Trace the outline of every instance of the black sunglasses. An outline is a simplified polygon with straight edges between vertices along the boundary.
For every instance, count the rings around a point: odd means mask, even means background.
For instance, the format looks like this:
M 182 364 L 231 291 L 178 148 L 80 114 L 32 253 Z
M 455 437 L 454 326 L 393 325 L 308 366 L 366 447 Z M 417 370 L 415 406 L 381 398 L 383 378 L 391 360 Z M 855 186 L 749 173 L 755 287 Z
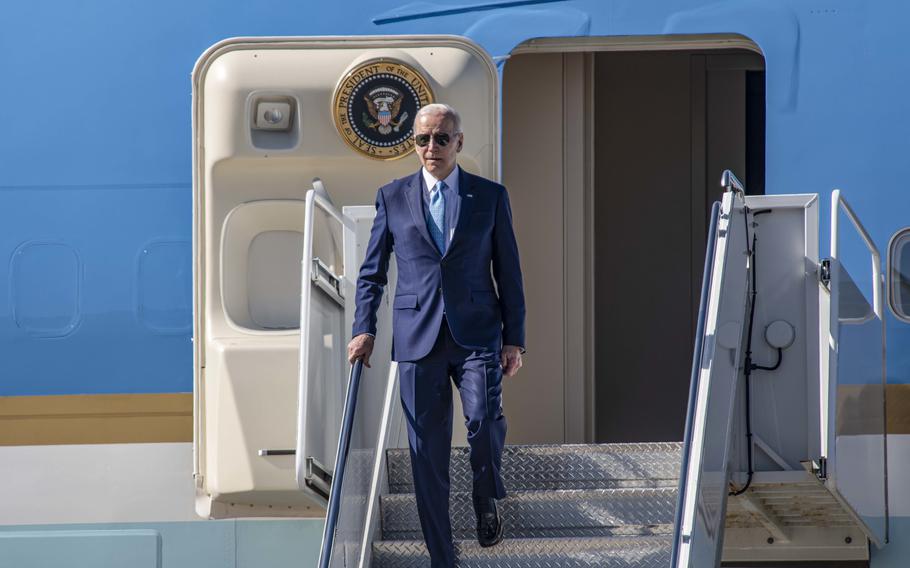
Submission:
M 432 135 L 432 137 L 436 144 L 442 147 L 447 146 L 451 139 L 450 135 L 446 133 L 438 133 Z M 430 134 L 417 134 L 415 137 L 415 142 L 418 147 L 425 147 L 430 143 L 431 135 Z

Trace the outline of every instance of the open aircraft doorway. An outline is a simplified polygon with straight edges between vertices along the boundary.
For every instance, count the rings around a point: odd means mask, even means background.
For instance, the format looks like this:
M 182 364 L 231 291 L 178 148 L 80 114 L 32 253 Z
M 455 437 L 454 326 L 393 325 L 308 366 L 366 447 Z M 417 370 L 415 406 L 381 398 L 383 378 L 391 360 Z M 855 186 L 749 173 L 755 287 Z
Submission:
M 521 46 L 505 65 L 503 73 L 502 178 L 512 195 L 528 305 L 528 357 L 519 379 L 505 384 L 510 443 L 678 441 L 682 438 L 710 207 L 721 195 L 720 174 L 731 168 L 745 181 L 750 194 L 764 194 L 765 75 L 763 58 L 746 39 L 737 43 L 661 43 L 628 45 L 614 39 L 600 46 L 591 38 L 582 43 L 546 39 Z

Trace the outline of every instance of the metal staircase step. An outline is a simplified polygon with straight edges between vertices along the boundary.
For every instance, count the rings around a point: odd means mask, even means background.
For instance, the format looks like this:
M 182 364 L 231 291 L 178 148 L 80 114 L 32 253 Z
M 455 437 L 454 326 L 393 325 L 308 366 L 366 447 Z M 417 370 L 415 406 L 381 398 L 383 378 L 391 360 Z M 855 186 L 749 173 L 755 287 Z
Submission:
M 508 490 L 604 489 L 642 487 L 676 487 L 681 460 L 681 443 L 636 443 L 632 444 L 596 444 L 508 446 L 503 450 L 501 475 Z M 410 493 L 414 491 L 408 449 L 389 449 L 387 455 L 389 488 L 391 493 Z M 468 447 L 453 448 L 450 469 L 452 491 L 470 491 L 472 477 L 468 459 Z
M 677 489 L 635 489 L 558 490 L 552 491 L 515 491 L 498 503 L 503 521 L 505 538 L 567 537 L 600 537 L 605 536 L 671 534 L 676 503 Z M 382 525 L 382 539 L 387 540 L 409 540 L 422 538 L 414 494 L 390 494 L 381 497 Z M 470 492 L 457 492 L 452 494 L 450 502 L 453 536 L 457 538 L 470 539 L 475 535 L 475 519 Z
M 489 548 L 481 548 L 475 540 L 456 540 L 455 545 L 458 568 L 637 568 L 665 568 L 669 563 L 672 536 L 641 536 L 637 537 L 562 538 L 505 539 L 499 545 Z M 373 544 L 373 568 L 430 568 L 429 558 L 422 540 L 404 541 L 380 541 Z

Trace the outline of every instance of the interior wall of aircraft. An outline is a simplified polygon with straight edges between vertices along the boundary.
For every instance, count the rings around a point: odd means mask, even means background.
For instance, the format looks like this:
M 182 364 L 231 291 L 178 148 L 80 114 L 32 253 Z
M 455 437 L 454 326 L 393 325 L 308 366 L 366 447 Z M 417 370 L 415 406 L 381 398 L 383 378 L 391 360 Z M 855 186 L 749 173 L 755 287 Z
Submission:
M 585 216 L 585 200 L 590 198 L 588 146 L 591 123 L 585 119 L 590 93 L 590 54 L 547 53 L 513 56 L 505 65 L 503 84 L 502 178 L 511 195 L 515 229 L 521 253 L 527 311 L 525 364 L 517 376 L 504 382 L 504 410 L 509 422 L 509 443 L 545 443 L 580 442 L 586 440 L 584 407 L 590 398 L 585 381 L 587 360 L 585 356 L 585 298 L 591 293 L 587 282 L 591 275 L 591 264 L 585 262 L 591 247 L 584 239 L 590 228 Z
M 744 50 L 687 51 L 526 53 L 510 57 L 503 74 L 502 178 L 512 197 L 516 231 L 521 251 L 528 310 L 525 367 L 505 385 L 505 409 L 510 425 L 509 443 L 677 441 L 682 439 L 710 204 L 721 196 L 720 173 L 729 168 L 746 181 L 748 193 L 764 193 L 764 61 L 759 54 Z

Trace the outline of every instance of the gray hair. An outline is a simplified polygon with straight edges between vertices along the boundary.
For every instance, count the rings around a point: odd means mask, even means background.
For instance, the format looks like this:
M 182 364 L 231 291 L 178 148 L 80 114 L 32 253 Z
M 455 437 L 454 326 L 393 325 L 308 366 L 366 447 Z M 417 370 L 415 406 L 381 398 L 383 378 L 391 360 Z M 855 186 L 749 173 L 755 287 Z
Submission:
M 423 115 L 441 114 L 446 118 L 452 121 L 454 128 L 455 134 L 462 132 L 461 127 L 461 121 L 459 113 L 450 105 L 442 103 L 435 103 L 422 106 L 415 115 L 415 124 Z

